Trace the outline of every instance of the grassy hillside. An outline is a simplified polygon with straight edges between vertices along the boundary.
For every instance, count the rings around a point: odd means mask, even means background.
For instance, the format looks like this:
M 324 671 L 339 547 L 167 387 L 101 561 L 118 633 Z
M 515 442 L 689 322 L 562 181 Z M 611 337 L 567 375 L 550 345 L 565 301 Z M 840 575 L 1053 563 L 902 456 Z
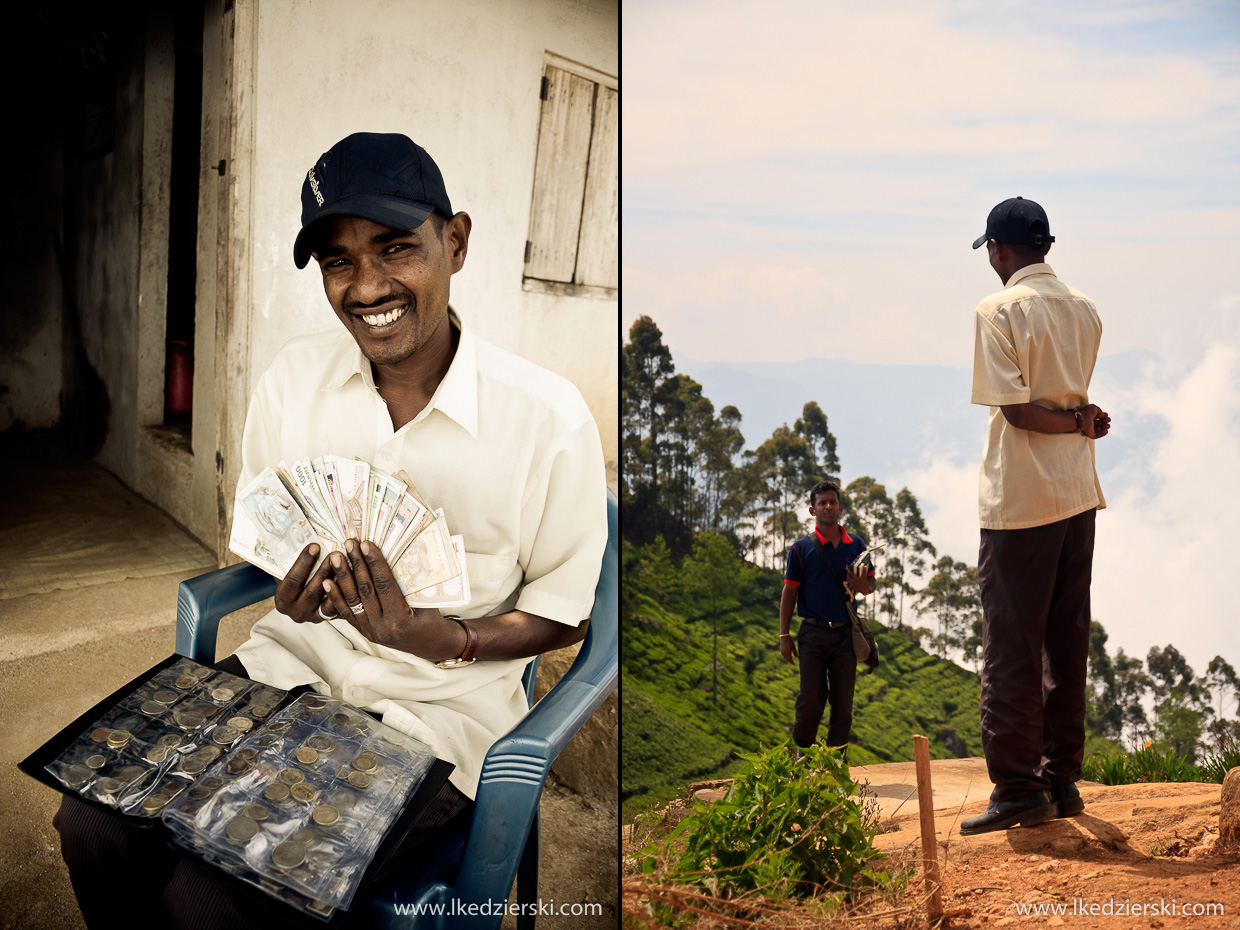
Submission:
M 798 685 L 797 668 L 783 660 L 778 651 L 778 595 L 782 582 L 779 574 L 741 566 L 724 581 L 693 591 L 693 574 L 665 564 L 645 573 L 634 557 L 626 579 L 622 645 L 623 690 L 622 795 L 626 817 L 676 794 L 692 779 L 728 774 L 734 750 L 755 751 L 788 740 Z M 854 740 L 859 748 L 850 751 L 850 762 L 911 760 L 911 735 L 921 733 L 930 738 L 932 755 L 938 759 L 981 754 L 978 676 L 927 653 L 902 634 L 875 627 L 883 662 L 875 673 L 859 677 L 854 705 Z M 712 643 L 715 616 L 719 622 L 717 692 L 713 688 Z

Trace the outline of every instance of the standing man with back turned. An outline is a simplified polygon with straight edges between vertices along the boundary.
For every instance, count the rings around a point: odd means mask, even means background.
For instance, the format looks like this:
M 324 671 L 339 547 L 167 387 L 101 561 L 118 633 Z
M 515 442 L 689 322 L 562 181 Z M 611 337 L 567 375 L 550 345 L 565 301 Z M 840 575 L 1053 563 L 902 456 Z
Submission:
M 839 485 L 823 480 L 810 489 L 810 513 L 816 521 L 812 534 L 796 541 L 789 551 L 785 582 L 780 601 L 780 653 L 789 664 L 799 659 L 800 691 L 797 698 L 793 740 L 801 750 L 813 745 L 827 702 L 830 706 L 827 745 L 846 748 L 850 737 L 857 660 L 852 643 L 852 628 L 844 597 L 874 592 L 874 572 L 853 571 L 853 565 L 868 546 L 859 536 L 850 536 L 840 524 L 842 508 Z M 802 618 L 795 643 L 789 630 L 794 606 Z M 835 573 L 823 562 L 824 557 L 835 563 Z M 847 594 L 837 577 L 844 580 L 850 590 Z
M 980 711 L 984 754 L 994 788 L 986 812 L 961 822 L 962 835 L 978 834 L 1080 813 L 1084 806 L 1077 787 L 1084 750 L 1085 691 L 1090 621 L 1090 592 L 1096 511 L 1105 506 L 1095 467 L 1094 440 L 1108 434 L 1110 417 L 1087 399 L 1100 342 L 1101 324 L 1093 302 L 1059 280 L 1044 259 L 1053 241 L 1046 214 L 1037 203 L 1018 197 L 1001 202 L 989 214 L 985 233 L 972 244 L 974 249 L 986 244 L 990 263 L 1005 287 L 981 302 L 975 312 L 975 364 L 971 402 L 991 407 L 979 485 L 981 536 L 978 573 L 983 613 L 983 662 Z

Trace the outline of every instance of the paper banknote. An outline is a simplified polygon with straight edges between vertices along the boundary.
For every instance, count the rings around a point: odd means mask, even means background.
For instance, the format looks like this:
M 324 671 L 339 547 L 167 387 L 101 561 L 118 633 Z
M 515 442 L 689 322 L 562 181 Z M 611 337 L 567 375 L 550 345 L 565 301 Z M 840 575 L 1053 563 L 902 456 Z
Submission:
M 238 494 L 229 550 L 282 580 L 307 544 L 318 543 L 321 550 L 320 561 L 334 551 L 343 551 L 347 539 L 370 540 L 379 546 L 408 602 L 414 606 L 466 606 L 470 596 L 462 537 L 451 537 L 443 510 L 432 511 L 404 472 L 392 476 L 362 461 L 329 454 L 266 468 Z

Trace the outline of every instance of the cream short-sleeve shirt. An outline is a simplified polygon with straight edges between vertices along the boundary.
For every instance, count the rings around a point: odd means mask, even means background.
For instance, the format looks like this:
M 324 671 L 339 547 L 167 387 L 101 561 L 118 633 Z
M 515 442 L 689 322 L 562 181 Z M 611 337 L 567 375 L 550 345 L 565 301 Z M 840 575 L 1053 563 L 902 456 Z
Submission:
M 453 311 L 450 320 L 462 333 L 451 366 L 426 408 L 397 431 L 375 387 L 370 366 L 344 328 L 294 339 L 278 353 L 253 394 L 243 435 L 240 490 L 265 467 L 330 453 L 359 458 L 387 472 L 405 471 L 429 505 L 444 509 L 451 534 L 463 534 L 473 601 L 457 613 L 468 620 L 519 609 L 574 626 L 590 615 L 607 534 L 604 461 L 597 426 L 579 391 L 567 380 L 475 337 Z M 428 660 L 366 641 L 346 620 L 298 624 L 274 610 L 259 621 L 236 654 L 253 678 L 285 689 L 304 684 L 382 716 L 383 721 L 430 745 L 438 756 L 457 765 L 449 780 L 473 799 L 485 752 L 527 712 L 521 677 L 528 660 L 480 661 L 459 669 L 438 669 Z
M 1102 326 L 1093 301 L 1060 281 L 1047 263 L 1037 263 L 1016 271 L 1003 290 L 984 299 L 975 311 L 975 354 L 971 403 L 991 407 L 979 481 L 979 518 L 983 529 L 1019 529 L 1052 523 L 1106 505 L 1096 471 L 1094 441 L 1077 434 L 1046 434 L 1019 429 L 1008 424 L 1000 406 L 1031 402 L 1052 410 L 1070 410 L 1088 403 L 1088 390 L 1100 344 Z

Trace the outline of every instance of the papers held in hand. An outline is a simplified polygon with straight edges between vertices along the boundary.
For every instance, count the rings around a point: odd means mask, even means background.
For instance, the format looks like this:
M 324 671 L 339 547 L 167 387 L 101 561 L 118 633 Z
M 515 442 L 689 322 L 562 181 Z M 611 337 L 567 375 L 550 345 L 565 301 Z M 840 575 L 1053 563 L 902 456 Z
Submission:
M 404 473 L 390 475 L 360 460 L 327 455 L 315 459 L 303 458 L 289 467 L 283 460 L 276 469 L 266 468 L 238 494 L 229 550 L 282 580 L 307 545 L 318 542 L 322 558 L 343 549 L 348 538 L 373 541 L 387 561 L 408 604 L 417 607 L 465 607 L 471 600 L 463 537 L 450 535 L 443 510 L 430 508 Z
M 868 548 L 858 555 L 847 567 L 852 571 L 859 574 L 864 567 L 866 571 L 874 569 L 873 563 L 870 557 L 873 553 L 886 547 L 885 543 Z

